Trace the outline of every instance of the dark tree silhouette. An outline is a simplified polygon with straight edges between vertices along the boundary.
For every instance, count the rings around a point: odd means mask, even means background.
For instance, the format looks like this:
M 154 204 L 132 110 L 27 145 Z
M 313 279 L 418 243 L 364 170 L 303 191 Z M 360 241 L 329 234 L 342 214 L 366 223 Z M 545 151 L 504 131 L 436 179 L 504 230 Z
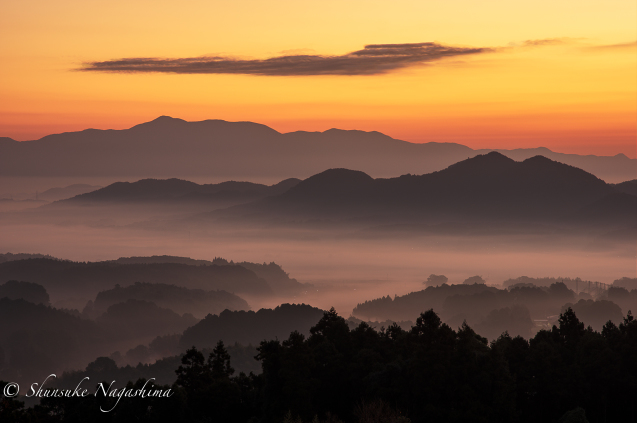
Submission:
M 309 338 L 296 331 L 283 341 L 276 339 L 261 342 L 256 359 L 261 362 L 263 373 L 257 376 L 233 373 L 229 354 L 221 341 L 207 357 L 195 348 L 190 348 L 182 358 L 173 388 L 175 395 L 167 400 L 124 399 L 112 415 L 99 414 L 99 406 L 112 406 L 113 398 L 56 399 L 47 397 L 40 406 L 25 410 L 18 402 L 4 402 L 0 411 L 13 413 L 6 421 L 51 422 L 103 421 L 108 422 L 193 422 L 205 421 L 281 423 L 324 422 L 365 423 L 369 422 L 414 423 L 514 422 L 521 423 L 622 422 L 635 423 L 637 375 L 637 322 L 629 312 L 619 325 L 609 321 L 600 333 L 585 327 L 571 307 L 567 308 L 550 330 L 540 330 L 530 341 L 504 333 L 491 344 L 465 323 L 455 332 L 431 309 L 420 314 L 411 330 L 405 331 L 395 324 L 383 331 L 376 331 L 364 322 L 351 331 L 346 321 L 331 308 L 311 329 Z M 95 370 L 112 367 L 113 362 L 103 358 L 90 366 Z M 126 386 L 143 386 L 144 378 Z

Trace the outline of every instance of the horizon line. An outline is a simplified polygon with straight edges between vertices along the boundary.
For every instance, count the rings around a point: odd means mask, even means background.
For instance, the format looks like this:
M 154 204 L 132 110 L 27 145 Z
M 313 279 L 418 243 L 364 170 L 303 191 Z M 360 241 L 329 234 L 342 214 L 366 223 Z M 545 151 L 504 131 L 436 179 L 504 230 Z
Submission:
M 130 127 L 119 129 L 109 128 L 105 129 L 95 128 L 92 127 L 73 131 L 67 131 L 47 134 L 38 139 L 18 140 L 11 137 L 0 136 L 0 140 L 7 139 L 17 142 L 31 142 L 40 141 L 47 137 L 89 131 L 126 131 L 137 127 L 155 122 L 161 119 L 175 121 L 180 121 L 186 123 L 221 122 L 236 124 L 251 124 L 263 126 L 281 135 L 297 133 L 319 133 L 323 134 L 330 131 L 359 132 L 370 134 L 379 134 L 387 137 L 393 140 L 417 145 L 432 144 L 437 144 L 456 145 L 465 147 L 475 152 L 504 151 L 535 150 L 547 150 L 552 153 L 577 156 L 585 157 L 589 156 L 598 157 L 612 157 L 623 156 L 630 160 L 637 160 L 637 158 L 632 158 L 621 152 L 611 155 L 584 154 L 572 153 L 563 153 L 542 145 L 535 147 L 497 148 L 473 148 L 459 142 L 447 141 L 427 141 L 419 142 L 411 141 L 395 138 L 382 132 L 374 130 L 369 131 L 357 129 L 343 129 L 334 127 L 321 131 L 316 131 L 298 130 L 287 132 L 281 132 L 268 125 L 257 122 L 244 120 L 232 121 L 221 119 L 186 120 L 181 118 L 165 115 L 161 115 L 156 118 L 136 124 Z

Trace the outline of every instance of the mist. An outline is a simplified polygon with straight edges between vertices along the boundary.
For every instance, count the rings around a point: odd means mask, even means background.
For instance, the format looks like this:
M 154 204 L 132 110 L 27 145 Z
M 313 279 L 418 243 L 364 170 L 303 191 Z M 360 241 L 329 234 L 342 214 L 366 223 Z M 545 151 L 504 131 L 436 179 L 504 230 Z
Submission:
M 330 169 L 303 180 L 293 179 L 234 182 L 202 180 L 76 178 L 43 181 L 33 177 L 1 188 L 8 192 L 23 192 L 0 205 L 0 315 L 7 323 L 0 330 L 0 370 L 3 378 L 23 383 L 43 379 L 53 371 L 61 375 L 52 385 L 69 390 L 76 379 L 90 378 L 131 380 L 153 378 L 167 386 L 180 383 L 177 368 L 191 353 L 219 354 L 220 344 L 237 370 L 253 378 L 266 377 L 261 350 L 270 342 L 313 342 L 321 325 L 345 325 L 340 329 L 354 336 L 368 330 L 388 339 L 422 331 L 423 318 L 439 322 L 459 337 L 475 332 L 481 344 L 539 337 L 559 324 L 563 316 L 574 312 L 596 331 L 608 330 L 609 324 L 621 326 L 629 310 L 637 309 L 637 250 L 634 243 L 635 200 L 631 181 L 618 188 L 579 170 L 540 157 L 517 163 L 496 152 L 472 158 L 433 174 L 381 179 L 348 169 Z M 38 198 L 30 198 L 28 192 L 36 190 Z M 544 178 L 528 177 L 542 171 Z
M 35 252 L 73 261 L 102 261 L 135 256 L 170 255 L 206 260 L 221 257 L 229 260 L 262 263 L 276 262 L 301 283 L 312 283 L 317 290 L 298 298 L 248 298 L 252 308 L 270 307 L 286 300 L 305 302 L 324 309 L 334 307 L 347 316 L 358 302 L 384 295 L 403 295 L 423 288 L 423 283 L 430 273 L 447 275 L 450 283 L 460 283 L 469 276 L 479 274 L 491 285 L 501 285 L 504 280 L 520 276 L 540 277 L 549 276 L 575 277 L 609 283 L 622 276 L 635 276 L 635 250 L 630 243 L 614 242 L 609 250 L 607 241 L 584 237 L 565 238 L 556 236 L 522 234 L 494 236 L 444 236 L 385 234 L 376 238 L 359 230 L 343 230 L 236 228 L 210 226 L 196 230 L 138 229 L 129 226 L 145 214 L 143 208 L 128 216 L 109 213 L 109 222 L 102 227 L 98 224 L 104 218 L 92 216 L 92 225 L 77 223 L 67 217 L 65 222 L 54 224 L 14 223 L 0 226 L 0 236 L 3 250 L 9 252 Z M 146 209 L 146 217 L 158 211 Z M 65 298 L 52 298 L 53 303 Z

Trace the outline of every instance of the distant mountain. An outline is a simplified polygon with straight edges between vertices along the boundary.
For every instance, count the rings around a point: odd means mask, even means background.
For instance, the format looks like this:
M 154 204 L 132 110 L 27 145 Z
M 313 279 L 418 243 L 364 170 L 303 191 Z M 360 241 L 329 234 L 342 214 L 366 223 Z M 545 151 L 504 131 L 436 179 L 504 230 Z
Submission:
M 637 179 L 633 179 L 635 180 L 626 181 L 621 183 L 615 184 L 614 185 L 615 189 L 619 191 L 628 194 L 637 196 Z
M 311 329 L 323 316 L 325 311 L 305 304 L 283 304 L 273 309 L 261 309 L 256 312 L 252 311 L 233 311 L 227 310 L 218 315 L 211 314 L 193 326 L 185 330 L 180 340 L 181 350 L 194 346 L 204 348 L 213 346 L 220 340 L 227 344 L 239 343 L 243 345 L 258 345 L 262 340 L 275 339 L 283 340 L 287 339 L 292 331 L 297 331 L 308 337 Z
M 182 316 L 167 308 L 160 307 L 152 302 L 134 299 L 129 299 L 124 302 L 113 304 L 100 316 L 95 320 L 101 327 L 109 332 L 116 333 L 119 339 L 133 339 L 148 338 L 152 339 L 158 336 L 181 332 L 187 328 L 196 324 L 199 320 L 187 313 Z
M 96 356 L 110 353 L 109 347 L 114 338 L 94 322 L 75 317 L 63 311 L 40 304 L 35 304 L 22 300 L 12 300 L 8 298 L 0 298 L 0 372 L 3 378 L 26 383 L 30 380 L 41 380 L 53 372 L 59 374 L 82 363 L 87 363 Z
M 49 305 L 49 295 L 44 287 L 35 283 L 11 280 L 3 284 L 0 284 L 0 298 L 8 298 L 13 300 L 20 299 L 36 304 L 40 304 Z
M 57 188 L 52 188 L 38 194 L 38 199 L 48 201 L 56 201 L 69 198 L 96 190 L 102 188 L 101 186 L 96 186 L 85 184 L 74 184 L 65 187 Z
M 56 258 L 49 255 L 38 254 L 20 253 L 15 254 L 9 253 L 0 254 L 0 263 L 6 262 L 8 261 L 23 260 L 31 258 L 43 258 L 57 260 Z
M 449 285 L 445 284 L 435 287 L 431 286 L 423 290 L 392 298 L 388 296 L 360 303 L 353 310 L 352 315 L 368 318 L 383 319 L 402 319 L 410 314 L 418 313 L 431 308 L 441 310 L 441 316 L 446 320 L 458 316 L 470 317 L 476 322 L 485 317 L 491 310 L 520 305 L 527 307 L 534 319 L 542 319 L 549 315 L 558 314 L 561 306 L 567 302 L 575 300 L 575 293 L 562 283 L 558 282 L 546 287 L 527 286 L 502 289 L 481 284 L 465 285 Z
M 475 150 L 475 154 L 485 154 L 491 151 L 497 151 L 516 161 L 522 161 L 535 156 L 543 156 L 555 161 L 570 165 L 584 170 L 600 178 L 609 183 L 625 181 L 629 179 L 634 179 L 637 175 L 637 159 L 630 159 L 622 153 L 612 156 L 581 155 L 560 153 L 554 152 L 545 147 L 535 148 L 506 150 L 502 149 L 485 149 Z
M 93 298 L 98 292 L 113 288 L 116 285 L 127 286 L 139 282 L 170 284 L 193 289 L 222 290 L 232 293 L 260 296 L 272 294 L 272 290 L 264 279 L 257 277 L 254 272 L 238 265 L 212 266 L 190 266 L 185 264 L 171 263 L 145 264 L 119 264 L 111 262 L 74 262 L 40 258 L 36 259 L 19 260 L 0 263 L 0 280 L 22 280 L 37 283 L 43 286 L 52 297 L 63 296 L 71 292 L 75 295 Z
M 163 116 L 152 121 L 124 130 L 100 130 L 92 129 L 46 136 L 36 141 L 17 142 L 9 138 L 0 138 L 0 176 L 113 176 L 168 177 L 209 176 L 248 179 L 264 177 L 281 179 L 291 177 L 306 178 L 328 168 L 343 168 L 358 169 L 376 177 L 389 177 L 407 173 L 422 174 L 443 169 L 454 163 L 489 151 L 477 150 L 458 144 L 433 142 L 418 144 L 397 140 L 378 132 L 349 131 L 333 129 L 322 132 L 307 132 L 301 131 L 282 134 L 264 125 L 248 122 L 228 122 L 220 120 L 193 122 Z M 579 167 L 609 182 L 619 182 L 635 178 L 637 174 L 637 160 L 628 158 L 622 154 L 611 157 L 585 156 L 556 153 L 544 148 L 534 149 L 498 150 L 514 160 L 523 160 L 539 154 L 554 160 Z
M 247 201 L 283 193 L 300 182 L 299 179 L 290 178 L 271 186 L 247 182 L 239 182 L 231 181 L 215 184 L 207 184 L 201 185 L 187 181 L 174 178 L 165 180 L 145 179 L 133 183 L 125 182 L 117 182 L 103 188 L 79 195 L 62 202 L 64 204 L 117 202 L 130 203 L 157 203 L 168 202 L 173 204 L 180 203 L 205 202 L 229 202 L 234 203 Z
M 208 216 L 218 218 L 244 216 L 254 219 L 322 220 L 383 223 L 414 222 L 433 224 L 448 221 L 468 222 L 487 221 L 520 223 L 524 221 L 547 222 L 562 221 L 576 215 L 588 222 L 628 225 L 634 225 L 637 214 L 632 196 L 617 192 L 613 186 L 580 169 L 539 156 L 517 162 L 497 152 L 492 152 L 462 161 L 440 171 L 424 175 L 404 175 L 398 178 L 374 179 L 362 172 L 343 169 L 332 169 L 308 178 L 281 195 L 209 213 Z
M 232 310 L 250 310 L 247 302 L 238 296 L 222 290 L 214 290 L 190 289 L 173 285 L 154 283 L 145 283 L 137 282 L 132 285 L 122 287 L 118 285 L 114 288 L 99 292 L 96 297 L 94 302 L 89 302 L 83 313 L 88 317 L 98 317 L 113 305 L 131 300 L 136 300 L 152 302 L 160 307 L 168 309 L 179 314 L 189 313 L 202 318 L 210 313 L 217 314 L 227 309 Z
M 162 255 L 164 256 L 136 257 L 123 257 L 113 261 L 120 264 L 141 264 L 164 263 L 179 263 L 198 266 L 207 265 L 239 265 L 254 272 L 257 276 L 266 280 L 268 284 L 276 294 L 298 294 L 314 287 L 310 284 L 299 283 L 296 279 L 292 278 L 283 270 L 281 266 L 273 262 L 260 264 L 259 263 L 241 262 L 236 263 L 217 257 L 211 261 L 207 260 L 197 260 L 185 257 Z

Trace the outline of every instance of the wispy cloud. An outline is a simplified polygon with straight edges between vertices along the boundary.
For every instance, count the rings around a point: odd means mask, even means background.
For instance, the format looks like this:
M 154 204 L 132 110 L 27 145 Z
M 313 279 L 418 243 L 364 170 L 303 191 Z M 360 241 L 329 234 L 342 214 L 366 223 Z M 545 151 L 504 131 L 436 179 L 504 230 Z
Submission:
M 578 38 L 563 37 L 559 38 L 542 39 L 532 40 L 526 40 L 520 44 L 512 43 L 509 45 L 516 48 L 518 47 L 527 48 L 552 46 L 571 45 L 587 51 L 630 51 L 637 48 L 637 41 L 633 41 L 624 43 L 601 45 L 591 45 L 586 42 L 591 42 L 585 38 Z
M 633 42 L 622 43 L 618 44 L 604 45 L 593 46 L 586 48 L 589 50 L 626 50 L 628 51 L 633 50 L 637 48 L 637 41 L 633 41 Z
M 237 74 L 279 76 L 330 75 L 375 75 L 387 73 L 394 70 L 436 61 L 445 58 L 495 51 L 490 48 L 473 48 L 448 46 L 432 42 L 425 43 L 399 44 L 378 44 L 366 45 L 364 49 L 338 56 L 299 54 L 284 55 L 267 59 L 247 60 L 216 56 L 189 58 L 130 58 L 86 63 L 78 70 L 88 72 L 145 73 L 206 74 Z
M 568 43 L 573 40 L 569 38 L 551 38 L 548 39 L 527 40 L 523 42 L 523 47 L 541 47 L 546 46 L 559 45 Z

